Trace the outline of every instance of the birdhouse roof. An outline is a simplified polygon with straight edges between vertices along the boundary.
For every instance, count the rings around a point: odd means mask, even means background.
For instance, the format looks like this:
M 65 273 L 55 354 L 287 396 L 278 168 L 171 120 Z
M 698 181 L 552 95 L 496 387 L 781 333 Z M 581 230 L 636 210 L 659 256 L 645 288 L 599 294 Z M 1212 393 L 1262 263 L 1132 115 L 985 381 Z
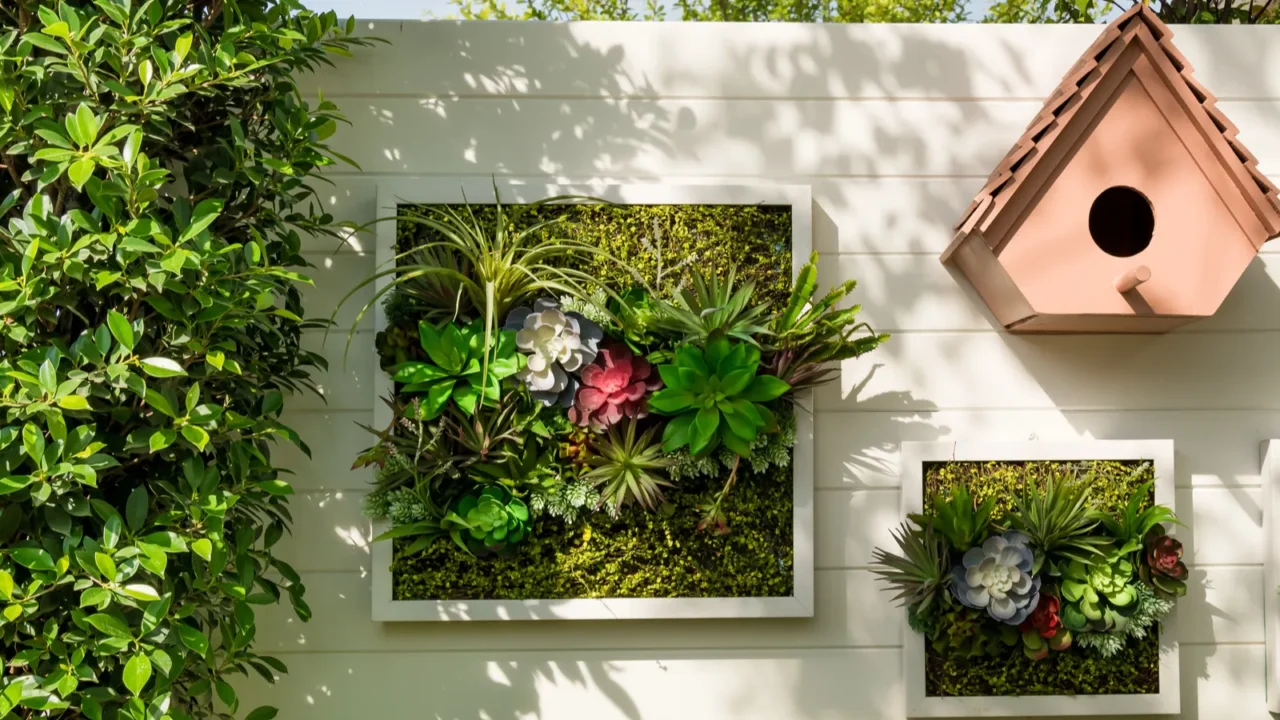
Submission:
M 1144 84 L 1168 90 L 1164 111 L 1184 113 L 1206 146 L 1198 152 L 1199 165 L 1220 195 L 1231 205 L 1241 226 L 1261 228 L 1253 240 L 1255 247 L 1280 234 L 1280 197 L 1274 184 L 1257 169 L 1257 159 L 1239 142 L 1237 127 L 1218 109 L 1215 97 L 1194 78 L 1192 67 L 1172 43 L 1172 31 L 1144 3 L 1137 4 L 1109 25 L 1064 77 L 1008 154 L 1004 157 L 955 227 L 958 235 L 943 260 L 971 233 L 980 233 L 988 245 L 997 252 L 1009 238 L 1017 220 L 1033 206 L 1037 192 L 1053 177 L 1055 169 L 1071 158 L 1071 150 L 1087 137 L 1092 118 L 1107 111 L 1107 98 L 1114 94 L 1122 77 L 1135 69 L 1136 58 L 1145 55 L 1161 82 Z

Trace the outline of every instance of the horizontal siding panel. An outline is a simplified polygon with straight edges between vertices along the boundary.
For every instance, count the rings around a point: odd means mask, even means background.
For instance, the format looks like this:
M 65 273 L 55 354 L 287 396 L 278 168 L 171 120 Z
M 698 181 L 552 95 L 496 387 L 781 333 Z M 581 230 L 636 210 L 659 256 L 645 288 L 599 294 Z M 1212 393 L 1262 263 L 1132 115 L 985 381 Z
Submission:
M 274 606 L 259 613 L 259 646 L 271 652 L 422 651 L 601 649 L 661 649 L 793 647 L 883 647 L 900 645 L 904 613 L 890 603 L 890 597 L 869 570 L 834 570 L 816 572 L 814 619 L 744 620 L 693 620 L 667 624 L 639 621 L 419 623 L 376 623 L 371 619 L 370 580 L 357 572 L 315 573 L 304 576 L 308 602 L 315 615 L 310 623 L 300 623 L 286 606 Z
M 314 616 L 308 624 L 298 620 L 286 605 L 268 606 L 259 611 L 258 649 L 272 653 L 352 652 L 590 650 L 625 648 L 629 650 L 717 648 L 721 649 L 809 647 L 816 648 L 901 646 L 905 626 L 903 610 L 892 603 L 886 586 L 867 570 L 822 570 L 815 575 L 815 617 L 811 619 L 743 620 L 696 620 L 657 624 L 650 621 L 393 623 L 379 623 L 372 621 L 370 579 L 358 572 L 312 573 L 303 577 Z M 1187 597 L 1178 603 L 1180 641 L 1190 643 L 1255 642 L 1263 630 L 1261 567 L 1195 568 Z
M 469 718 L 633 720 L 653 718 L 698 718 L 702 720 L 828 720 L 901 720 L 905 714 L 899 649 L 851 650 L 773 650 L 500 652 L 318 653 L 287 658 L 291 672 L 272 687 L 255 678 L 240 682 L 243 708 L 267 703 L 280 708 L 283 719 L 344 720 L 355 717 L 404 717 L 410 713 L 446 718 Z M 1240 645 L 1187 645 L 1180 648 L 1184 720 L 1266 720 L 1262 644 Z M 1157 720 L 1128 715 L 1124 720 Z
M 343 107 L 352 124 L 339 129 L 332 140 L 333 148 L 353 158 L 366 173 L 414 173 L 430 167 L 432 174 L 475 173 L 564 175 L 586 177 L 604 174 L 657 175 L 805 176 L 860 175 L 987 176 L 1041 107 L 1039 100 L 943 101 L 719 100 L 705 99 L 443 99 L 397 98 L 348 99 Z M 1265 169 L 1280 166 L 1280 141 L 1268 130 L 1280 117 L 1279 101 L 1223 101 L 1218 107 L 1240 127 L 1241 137 Z
M 899 335 L 870 355 L 843 363 L 839 392 L 819 393 L 815 404 L 819 410 L 928 411 L 942 409 L 1068 409 L 1072 410 L 1243 409 L 1280 409 L 1280 385 L 1262 380 L 1274 374 L 1273 358 L 1280 354 L 1280 333 L 1219 333 L 1210 337 L 1197 333 L 1172 333 L 1161 335 L 1064 335 L 1040 336 L 960 332 Z
M 372 524 L 362 513 L 363 492 L 353 491 L 300 493 L 292 501 L 295 520 L 292 536 L 280 542 L 279 554 L 301 571 L 369 571 Z M 1195 565 L 1260 564 L 1262 560 L 1260 490 L 1256 488 L 1210 488 L 1179 489 L 1177 499 L 1179 514 L 1190 527 L 1177 531 L 1187 545 L 1187 560 Z M 892 490 L 829 490 L 815 494 L 816 566 L 821 569 L 865 568 L 870 565 L 873 548 L 892 544 L 890 530 L 901 522 L 899 492 Z
M 451 22 L 381 21 L 361 24 L 360 33 L 385 39 L 392 44 L 355 50 L 355 58 L 299 80 L 304 94 L 346 95 L 395 94 L 450 96 L 578 97 L 623 96 L 792 98 L 797 97 L 925 98 L 1040 98 L 1046 96 L 1097 35 L 1098 26 L 905 25 L 689 24 L 594 23 L 518 25 L 489 22 Z M 1174 42 L 1195 67 L 1198 79 L 1220 97 L 1280 97 L 1280 80 L 1241 69 L 1280 64 L 1280 50 L 1266 27 L 1176 27 Z
M 312 372 L 312 378 L 320 391 L 319 395 L 308 392 L 293 397 L 286 403 L 290 410 L 299 411 L 331 410 L 371 410 L 374 400 L 374 372 L 373 331 L 359 331 L 351 342 L 350 352 L 346 352 L 347 332 L 336 330 L 327 333 L 323 330 L 304 331 L 301 345 L 304 349 L 318 353 L 329 361 L 329 369 Z
M 1002 332 L 1000 325 L 963 275 L 941 264 L 935 255 L 828 255 L 820 261 L 820 279 L 825 288 L 852 277 L 860 283 L 846 303 L 860 303 L 866 309 L 860 317 L 881 332 L 964 330 Z M 1280 329 L 1280 314 L 1274 311 L 1280 304 L 1280 256 L 1263 254 L 1249 265 L 1234 288 L 1214 315 L 1176 331 L 1187 333 Z
M 282 421 L 298 433 L 311 450 L 310 459 L 290 443 L 279 443 L 273 458 L 278 466 L 292 473 L 290 480 L 297 491 L 338 490 L 367 490 L 373 478 L 373 471 L 367 468 L 355 469 L 351 468 L 358 455 L 373 444 L 374 437 L 358 425 L 373 426 L 373 411 L 289 411 L 284 414 Z
M 365 286 L 344 303 L 338 305 L 348 293 L 353 291 L 359 283 L 375 273 L 375 260 L 371 254 L 360 254 L 351 252 L 329 253 L 313 252 L 309 250 L 302 255 L 312 266 L 298 270 L 311 278 L 313 285 L 301 287 L 303 304 L 308 318 L 334 319 L 334 332 L 343 331 L 339 339 L 345 344 L 345 331 L 353 327 L 360 312 L 373 296 L 374 288 L 372 284 Z M 364 315 L 359 327 L 363 330 L 372 330 L 374 313 L 370 311 Z M 335 317 L 334 310 L 340 310 Z
M 1112 411 L 1090 412 L 1047 410 L 998 411 L 986 410 L 955 410 L 930 412 L 819 412 L 815 422 L 815 485 L 820 488 L 864 489 L 899 486 L 901 441 L 972 440 L 1014 442 L 1031 440 L 1126 439 L 1172 439 L 1175 444 L 1176 486 L 1260 486 L 1260 442 L 1280 435 L 1280 411 Z

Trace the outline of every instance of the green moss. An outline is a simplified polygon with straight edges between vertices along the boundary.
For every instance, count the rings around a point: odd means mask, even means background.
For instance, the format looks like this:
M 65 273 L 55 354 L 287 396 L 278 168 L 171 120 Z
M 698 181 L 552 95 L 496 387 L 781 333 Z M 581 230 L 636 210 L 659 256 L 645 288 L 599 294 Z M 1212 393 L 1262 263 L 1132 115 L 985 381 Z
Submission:
M 979 503 L 992 496 L 997 500 L 993 520 L 998 521 L 1013 508 L 1016 496 L 1028 482 L 1043 488 L 1050 477 L 1073 477 L 1090 487 L 1090 504 L 1096 510 L 1117 512 L 1125 506 L 1135 491 L 1155 477 L 1150 463 L 1130 461 L 1095 461 L 1077 462 L 1043 461 L 1039 462 L 961 462 L 929 463 L 925 469 L 925 494 L 927 498 L 947 497 L 955 487 L 965 486 Z
M 1017 649 L 992 657 L 961 657 L 945 655 L 927 647 L 926 680 L 928 696 L 1100 695 L 1109 694 L 1151 694 L 1159 692 L 1159 647 L 1158 632 L 1143 639 L 1127 642 L 1121 651 L 1107 659 L 1079 647 L 1052 653 L 1041 661 L 1032 661 Z M 957 462 L 931 463 L 925 467 L 925 498 L 947 497 L 955 487 L 966 486 L 977 503 L 994 496 L 997 506 L 992 518 L 997 523 L 1013 508 L 1015 495 L 1030 482 L 1042 487 L 1049 478 L 1073 477 L 1089 485 L 1091 507 L 1104 512 L 1119 512 L 1142 485 L 1155 479 L 1151 463 L 1132 461 L 1095 461 L 1077 462 L 1043 461 L 1039 462 Z M 1154 502 L 1154 491 L 1150 491 L 1144 505 Z
M 991 658 L 948 658 L 930 649 L 927 653 L 926 676 L 926 693 L 931 696 L 1093 695 L 1122 694 L 1153 694 L 1159 692 L 1159 640 L 1153 635 L 1130 643 L 1114 656 L 1105 658 L 1075 648 L 1060 652 L 1052 652 L 1044 660 L 1032 661 L 1018 651 Z
M 546 515 L 536 522 L 533 534 L 514 556 L 477 558 L 464 553 L 448 540 L 441 540 L 413 556 L 403 553 L 409 542 L 397 542 L 392 569 L 394 599 L 547 599 L 613 597 L 757 597 L 793 595 L 792 482 L 790 467 L 759 475 L 743 474 L 726 502 L 731 532 L 724 536 L 696 529 L 704 494 L 718 486 L 719 480 L 691 480 L 668 494 L 670 513 L 651 513 L 638 508 L 627 508 L 616 521 L 599 512 L 572 527 Z
M 669 294 L 682 280 L 682 263 L 689 257 L 703 269 L 724 273 L 735 263 L 740 277 L 757 281 L 756 302 L 785 302 L 789 295 L 791 272 L 791 220 L 789 208 L 781 206 L 691 205 L 578 205 L 545 207 L 530 213 L 529 218 L 565 217 L 565 221 L 551 226 L 543 233 L 544 238 L 574 238 L 601 249 L 634 268 L 649 285 Z M 636 284 L 632 275 L 606 257 L 591 256 L 578 265 L 605 285 L 620 291 Z M 423 241 L 426 230 L 421 226 L 401 222 L 399 229 L 399 244 L 401 251 Z M 661 250 L 663 278 L 658 288 L 659 261 L 655 247 Z M 484 208 L 472 208 L 484 217 Z

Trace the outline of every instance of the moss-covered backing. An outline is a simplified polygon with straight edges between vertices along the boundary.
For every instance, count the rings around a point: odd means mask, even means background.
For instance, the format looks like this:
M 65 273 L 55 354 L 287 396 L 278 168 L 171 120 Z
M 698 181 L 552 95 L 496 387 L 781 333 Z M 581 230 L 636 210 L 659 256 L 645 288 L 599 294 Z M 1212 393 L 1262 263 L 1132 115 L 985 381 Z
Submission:
M 414 555 L 404 554 L 408 542 L 397 542 L 392 569 L 394 600 L 443 599 L 549 599 L 621 597 L 644 598 L 687 597 L 758 597 L 793 595 L 792 480 L 790 467 L 767 475 L 742 475 L 726 503 L 731 532 L 725 536 L 695 529 L 700 515 L 697 506 L 715 483 L 694 480 L 667 495 L 672 508 L 670 513 L 650 513 L 634 507 L 626 509 L 616 521 L 598 513 L 571 527 L 546 516 L 536 522 L 533 535 L 514 556 L 474 558 L 445 539 Z
M 1150 635 L 1142 640 L 1130 643 L 1111 658 L 1102 658 L 1090 652 L 1078 649 L 1052 653 L 1041 661 L 1030 661 L 1019 649 L 998 657 L 965 659 L 944 657 L 930 648 L 927 653 L 926 674 L 926 692 L 930 696 L 1100 695 L 1121 694 L 1154 694 L 1159 692 L 1159 642 L 1156 636 Z
M 1013 508 L 1016 497 L 1029 482 L 1043 488 L 1050 478 L 1072 478 L 1089 485 L 1089 501 L 1094 510 L 1118 512 L 1124 508 L 1133 494 L 1145 483 L 1155 479 L 1151 463 L 1132 461 L 1096 461 L 1074 462 L 1051 461 L 1015 462 L 965 462 L 927 463 L 925 469 L 925 497 L 930 503 L 934 497 L 946 498 L 954 488 L 965 486 L 979 503 L 992 496 L 997 500 L 993 520 L 998 521 Z M 1146 502 L 1153 501 L 1154 494 Z
M 791 250 L 791 212 L 786 206 L 726 205 L 573 205 L 544 207 L 536 210 L 536 218 L 566 217 L 565 221 L 549 227 L 544 233 L 545 238 L 572 238 L 599 248 L 634 268 L 650 286 L 668 293 L 682 280 L 681 263 L 688 257 L 702 269 L 724 273 L 736 263 L 740 277 L 757 281 L 756 302 L 785 302 L 789 294 L 792 269 Z M 632 275 L 607 258 L 593 255 L 578 266 L 606 285 L 620 291 L 637 284 Z M 421 225 L 399 223 L 399 247 L 401 252 L 423 241 L 426 231 Z M 653 248 L 660 247 L 664 272 L 662 287 L 658 287 L 658 255 Z M 479 205 L 472 208 L 483 218 L 491 211 Z
M 1016 648 L 1001 656 L 970 658 L 945 656 L 927 645 L 926 691 L 929 696 L 1101 695 L 1116 694 L 1150 694 L 1159 693 L 1159 640 L 1156 632 L 1144 639 L 1127 643 L 1120 652 L 1107 659 L 1080 647 L 1053 653 L 1041 661 L 1032 661 Z M 954 488 L 965 485 L 978 502 L 994 496 L 997 506 L 992 518 L 997 522 L 1013 508 L 1015 495 L 1030 481 L 1042 487 L 1049 477 L 1074 477 L 1090 486 L 1090 504 L 1099 511 L 1119 512 L 1138 489 L 1155 477 L 1151 463 L 1128 461 L 1063 462 L 1059 461 L 1012 462 L 933 462 L 924 467 L 926 509 L 935 497 L 947 497 Z M 1145 506 L 1155 501 L 1153 489 L 1145 500 Z

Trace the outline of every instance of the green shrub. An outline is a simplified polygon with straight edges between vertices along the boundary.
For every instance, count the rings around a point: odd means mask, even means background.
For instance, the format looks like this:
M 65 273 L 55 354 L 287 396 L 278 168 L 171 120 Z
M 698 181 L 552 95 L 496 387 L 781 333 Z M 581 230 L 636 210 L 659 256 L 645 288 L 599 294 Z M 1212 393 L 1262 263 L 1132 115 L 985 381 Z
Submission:
M 311 387 L 309 372 L 324 361 L 299 347 L 304 323 L 296 273 L 303 234 L 336 234 L 329 215 L 294 209 L 313 197 L 305 178 L 333 160 L 323 141 L 341 119 L 332 103 L 305 104 L 290 77 L 357 43 L 331 14 L 307 13 L 296 0 L 98 0 L 91 2 L 19 0 L 0 4 L 0 142 L 5 170 L 0 176 L 0 309 L 3 315 L 0 389 L 5 418 L 0 423 L 0 638 L 7 671 L 0 694 L 0 717 L 84 717 L 92 720 L 231 717 L 239 714 L 231 680 L 252 670 L 268 679 L 285 666 L 253 651 L 255 606 L 277 603 L 286 593 L 301 619 L 309 616 L 297 574 L 271 552 L 291 521 L 286 498 L 292 491 L 271 462 L 270 443 L 280 436 L 306 447 L 279 419 L 286 392 Z M 254 720 L 275 717 L 274 708 L 247 713 Z

